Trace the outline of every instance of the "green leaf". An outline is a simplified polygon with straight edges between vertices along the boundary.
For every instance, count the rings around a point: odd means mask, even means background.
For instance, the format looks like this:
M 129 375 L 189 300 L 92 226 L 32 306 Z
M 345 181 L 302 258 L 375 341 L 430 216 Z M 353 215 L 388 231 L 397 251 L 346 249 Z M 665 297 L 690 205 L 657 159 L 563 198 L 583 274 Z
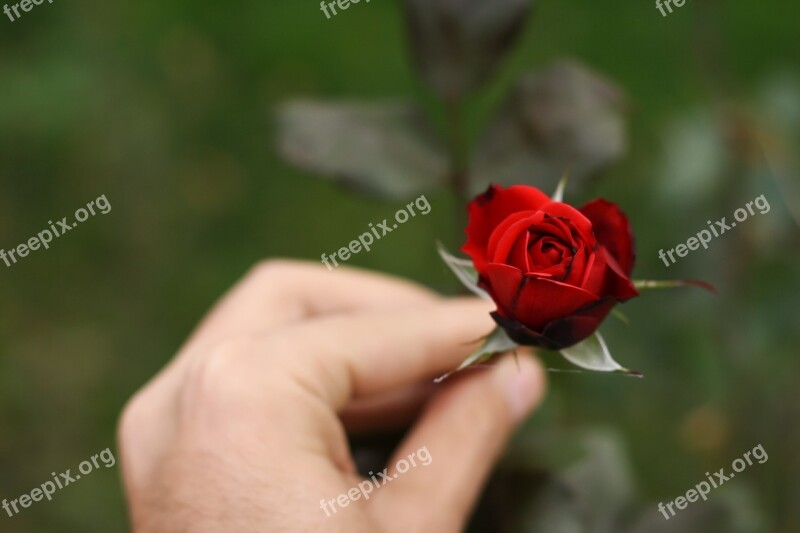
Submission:
M 499 66 L 522 32 L 533 0 L 402 0 L 408 31 L 408 39 L 414 65 L 422 80 L 443 99 L 448 101 L 459 100 L 469 93 L 479 88 L 493 76 Z
M 445 182 L 447 163 L 445 152 L 423 112 L 413 104 L 400 102 L 378 103 L 337 103 L 303 100 L 286 102 L 277 110 L 279 154 L 290 163 L 304 170 L 372 195 L 390 198 L 409 198 L 422 192 L 442 186 Z
M 693 286 L 702 288 L 712 293 L 716 294 L 717 292 L 713 285 L 706 282 L 694 280 L 668 280 L 664 281 L 648 280 L 634 280 L 633 283 L 635 288 L 640 291 L 643 290 L 653 289 L 672 288 L 688 286 Z
M 542 71 L 523 75 L 512 89 L 504 104 L 491 120 L 485 135 L 480 141 L 471 165 L 472 174 L 471 191 L 477 193 L 485 189 L 490 182 L 503 185 L 532 184 L 542 189 L 551 189 L 567 167 L 575 183 L 594 175 L 622 157 L 628 148 L 625 127 L 625 97 L 623 91 L 611 82 L 578 63 L 562 61 Z
M 485 299 L 491 299 L 487 292 L 482 289 L 478 284 L 478 273 L 474 267 L 471 260 L 456 257 L 449 253 L 441 243 L 437 241 L 437 249 L 440 256 L 445 263 L 467 289 L 478 296 Z
M 453 374 L 476 364 L 488 361 L 494 356 L 501 353 L 513 350 L 519 345 L 510 339 L 502 328 L 496 327 L 485 339 L 481 347 L 468 356 L 456 369 L 434 380 L 438 384 Z
M 571 347 L 560 350 L 561 355 L 570 362 L 579 367 L 588 370 L 603 372 L 617 372 L 639 377 L 641 377 L 640 372 L 629 370 L 619 365 L 612 357 L 605 342 L 599 332 L 595 332 L 594 334 L 578 344 Z

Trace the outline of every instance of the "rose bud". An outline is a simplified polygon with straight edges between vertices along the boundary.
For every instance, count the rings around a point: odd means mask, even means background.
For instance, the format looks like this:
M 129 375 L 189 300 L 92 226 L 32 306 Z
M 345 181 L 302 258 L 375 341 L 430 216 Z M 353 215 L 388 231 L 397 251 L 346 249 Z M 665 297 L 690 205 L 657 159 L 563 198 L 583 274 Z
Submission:
M 493 185 L 468 205 L 467 243 L 461 249 L 470 256 L 479 275 L 479 285 L 490 294 L 498 309 L 491 315 L 515 343 L 557 350 L 571 346 L 591 335 L 615 305 L 638 295 L 630 279 L 635 257 L 633 235 L 627 218 L 617 205 L 602 199 L 591 201 L 579 209 L 550 198 L 535 187 L 518 185 L 505 189 Z

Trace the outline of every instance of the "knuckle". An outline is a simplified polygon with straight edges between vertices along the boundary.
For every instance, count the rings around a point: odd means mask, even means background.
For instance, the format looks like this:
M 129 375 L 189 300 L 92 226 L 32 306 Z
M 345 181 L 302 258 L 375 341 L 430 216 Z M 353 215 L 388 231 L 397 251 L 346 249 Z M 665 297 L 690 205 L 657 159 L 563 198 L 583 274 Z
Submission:
M 183 391 L 182 403 L 186 406 L 204 406 L 211 402 L 216 402 L 222 399 L 231 397 L 235 393 L 241 365 L 241 356 L 253 349 L 253 343 L 250 337 L 243 336 L 220 341 L 205 351 L 195 356 L 187 366 Z
M 290 353 L 292 346 L 283 340 L 283 336 L 272 334 L 266 337 L 242 335 L 219 341 L 204 352 L 197 355 L 187 367 L 181 401 L 183 406 L 194 411 L 200 409 L 226 407 L 245 401 L 246 395 L 251 393 L 247 385 L 251 381 L 249 376 L 253 371 L 253 357 L 268 358 L 275 375 L 279 375 L 282 367 L 294 358 Z

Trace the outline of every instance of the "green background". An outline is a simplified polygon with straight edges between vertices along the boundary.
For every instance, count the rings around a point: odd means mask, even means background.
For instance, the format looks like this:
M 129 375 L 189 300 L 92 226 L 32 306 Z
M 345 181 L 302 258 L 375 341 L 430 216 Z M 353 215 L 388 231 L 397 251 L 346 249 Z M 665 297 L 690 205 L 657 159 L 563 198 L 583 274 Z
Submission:
M 277 103 L 299 96 L 369 100 L 414 95 L 438 116 L 435 100 L 420 86 L 408 62 L 402 16 L 396 3 L 377 0 L 357 5 L 327 21 L 315 1 L 245 3 L 201 2 L 55 2 L 38 6 L 15 22 L 0 17 L 0 247 L 10 249 L 104 193 L 113 207 L 108 215 L 95 217 L 8 269 L 0 262 L 0 498 L 13 499 L 115 443 L 115 423 L 125 401 L 170 359 L 206 309 L 256 262 L 273 256 L 318 260 L 406 204 L 356 196 L 286 165 L 276 156 L 273 111 Z M 797 226 L 789 214 L 799 206 L 775 178 L 797 187 L 797 124 L 791 101 L 770 115 L 770 93 L 799 96 L 798 7 L 790 1 L 695 1 L 662 18 L 652 2 L 585 2 L 564 0 L 539 3 L 522 41 L 496 82 L 469 102 L 470 139 L 474 139 L 516 75 L 564 56 L 577 58 L 621 85 L 629 97 L 629 154 L 570 201 L 578 204 L 599 194 L 618 202 L 631 217 L 639 249 L 636 277 L 654 279 L 701 278 L 718 286 L 718 297 L 691 288 L 646 294 L 623 307 L 632 326 L 609 320 L 602 330 L 618 361 L 647 375 L 643 381 L 608 375 L 551 373 L 551 395 L 526 432 L 610 427 L 619 432 L 642 505 L 671 500 L 761 442 L 770 460 L 747 470 L 730 484 L 745 492 L 755 517 L 749 531 L 792 532 L 800 530 L 800 420 Z M 1 531 L 123 531 L 128 529 L 117 467 L 99 470 L 12 518 L 0 513 Z M 446 191 L 428 193 L 433 212 L 413 220 L 349 263 L 417 280 L 444 292 L 457 288 L 435 253 L 434 240 L 441 237 L 454 249 L 455 201 Z M 707 150 L 669 153 L 669 146 L 699 147 L 686 129 L 727 141 L 756 122 L 785 137 L 788 163 L 768 168 L 759 150 L 732 149 L 717 168 Z M 656 256 L 659 248 L 670 248 L 763 193 L 773 207 L 667 269 Z M 680 186 L 680 164 L 699 164 L 701 180 Z M 734 115 L 745 125 L 718 120 Z

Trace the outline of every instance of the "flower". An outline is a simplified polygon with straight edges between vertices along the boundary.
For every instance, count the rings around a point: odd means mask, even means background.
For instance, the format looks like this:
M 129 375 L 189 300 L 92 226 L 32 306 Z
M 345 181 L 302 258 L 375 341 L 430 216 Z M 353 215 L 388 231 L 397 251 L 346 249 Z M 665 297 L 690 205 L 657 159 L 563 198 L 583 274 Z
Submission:
M 639 295 L 630 279 L 635 257 L 633 234 L 627 218 L 617 205 L 603 199 L 596 199 L 577 209 L 565 203 L 553 200 L 535 187 L 519 185 L 503 188 L 493 185 L 468 205 L 469 219 L 466 244 L 461 249 L 470 257 L 479 276 L 478 283 L 492 298 L 498 308 L 491 316 L 515 343 L 559 350 L 574 345 L 592 334 L 615 305 Z

